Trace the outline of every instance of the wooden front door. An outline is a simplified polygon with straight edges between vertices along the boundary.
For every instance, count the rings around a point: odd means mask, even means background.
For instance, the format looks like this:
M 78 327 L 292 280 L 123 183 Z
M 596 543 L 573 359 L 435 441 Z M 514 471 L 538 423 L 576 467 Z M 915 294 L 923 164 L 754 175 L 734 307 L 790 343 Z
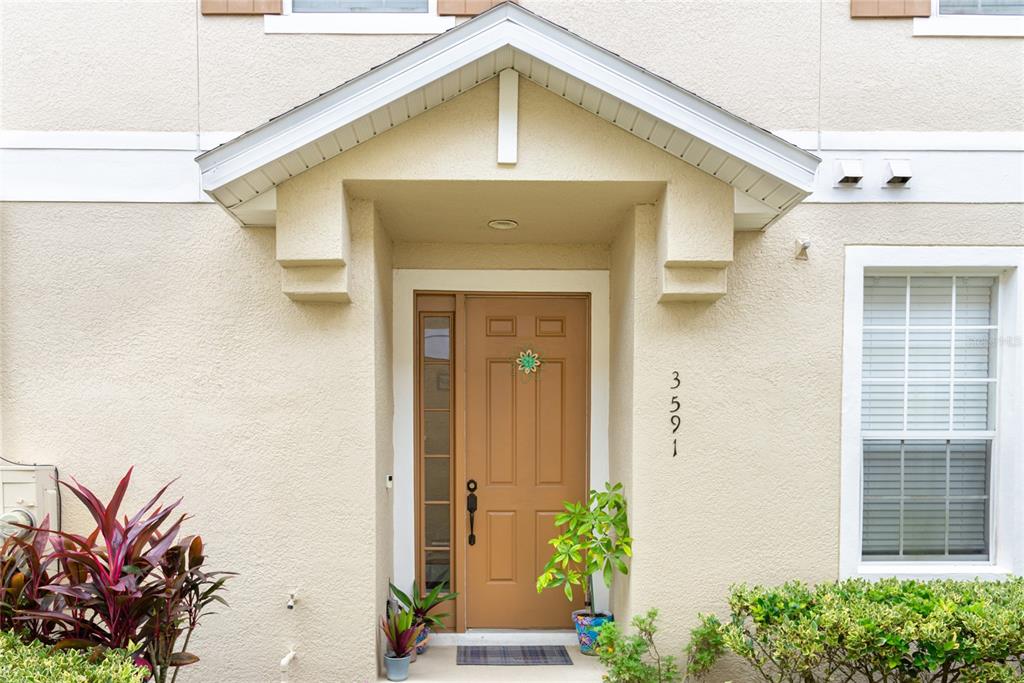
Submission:
M 533 296 L 465 295 L 465 480 L 454 485 L 465 510 L 467 481 L 476 481 L 475 544 L 465 546 L 466 627 L 475 628 L 569 628 L 571 610 L 582 608 L 581 600 L 569 604 L 561 590 L 551 589 L 538 596 L 534 584 L 552 549 L 546 542 L 555 534 L 554 518 L 566 500 L 582 501 L 586 493 L 589 421 L 589 298 L 582 296 Z M 518 367 L 517 358 L 527 349 L 536 353 L 540 361 L 538 371 L 526 374 Z

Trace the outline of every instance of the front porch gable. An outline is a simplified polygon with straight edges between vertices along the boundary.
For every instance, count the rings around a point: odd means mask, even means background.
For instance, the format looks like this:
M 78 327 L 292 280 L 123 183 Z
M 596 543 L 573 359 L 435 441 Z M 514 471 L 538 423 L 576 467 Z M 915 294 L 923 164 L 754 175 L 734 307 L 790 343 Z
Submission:
M 579 131 L 562 131 L 580 157 L 575 162 L 561 158 L 553 167 L 523 170 L 528 153 L 522 127 L 528 118 L 523 97 L 529 88 L 547 93 L 614 126 L 594 131 L 597 140 L 621 134 L 659 152 L 679 169 L 700 170 L 699 175 L 676 171 L 639 173 L 639 177 L 666 183 L 658 232 L 664 274 L 661 300 L 710 300 L 725 294 L 725 269 L 732 261 L 732 231 L 764 229 L 810 193 L 819 159 L 756 126 L 518 6 L 505 3 L 199 157 L 204 190 L 244 225 L 277 225 L 279 262 L 288 272 L 283 278 L 284 291 L 295 300 L 345 300 L 346 199 L 334 173 L 332 186 L 305 188 L 299 212 L 285 188 L 332 158 L 349 155 L 399 125 L 403 128 L 502 75 L 502 89 L 494 89 L 488 121 L 493 139 L 485 147 L 488 161 L 474 178 L 577 180 L 597 179 L 588 167 L 594 163 Z M 414 179 L 458 177 L 448 170 L 425 176 L 390 167 L 382 176 L 356 169 L 342 179 L 370 179 L 399 176 Z M 443 158 L 448 149 L 436 142 L 426 154 Z M 637 175 L 609 173 L 600 180 L 637 179 Z

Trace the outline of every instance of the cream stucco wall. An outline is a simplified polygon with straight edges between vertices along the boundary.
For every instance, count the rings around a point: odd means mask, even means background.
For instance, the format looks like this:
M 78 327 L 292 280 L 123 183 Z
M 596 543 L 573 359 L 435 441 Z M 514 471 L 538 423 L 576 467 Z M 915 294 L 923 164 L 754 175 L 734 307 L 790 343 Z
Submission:
M 353 226 L 352 305 L 294 304 L 281 295 L 271 230 L 241 230 L 218 207 L 79 204 L 8 204 L 2 206 L 2 373 L 3 457 L 53 464 L 107 496 L 123 471 L 133 464 L 138 468 L 129 506 L 141 504 L 160 484 L 180 476 L 170 493 L 184 496 L 183 508 L 194 516 L 185 526 L 205 536 L 212 566 L 241 572 L 227 595 L 232 607 L 205 623 L 194 646 L 204 659 L 189 680 L 231 682 L 270 680 L 290 645 L 299 649 L 292 680 L 365 680 L 376 675 L 376 620 L 387 588 L 374 556 L 389 557 L 390 507 L 373 454 L 390 454 L 390 274 L 387 240 L 365 220 Z M 79 506 L 68 504 L 65 526 L 83 530 L 89 522 Z M 289 590 L 298 589 L 299 603 L 293 612 L 285 608 Z
M 838 575 L 839 467 L 844 246 L 851 244 L 1024 244 L 1024 209 L 1019 205 L 869 205 L 847 206 L 805 205 L 765 232 L 737 235 L 736 260 L 729 270 L 730 292 L 716 304 L 657 304 L 657 281 L 650 268 L 655 258 L 655 239 L 651 226 L 638 226 L 635 244 L 633 463 L 632 531 L 636 539 L 629 598 L 633 611 L 659 606 L 670 647 L 681 647 L 698 611 L 722 611 L 730 583 L 834 580 Z M 678 457 L 672 458 L 667 404 L 674 393 L 682 402 Z M 808 261 L 794 260 L 792 244 L 799 235 L 812 242 Z M 748 680 L 737 671 L 722 670 L 713 680 Z M 680 371 L 681 389 L 670 392 L 671 372 Z
M 912 37 L 911 20 L 850 20 L 848 0 L 804 0 L 707 2 L 703 0 L 524 0 L 523 5 L 744 117 L 770 129 L 901 130 L 1020 130 L 1024 121 L 1024 65 L 1020 58 L 1020 40 Z M 265 35 L 262 17 L 197 17 L 194 0 L 100 0 L 85 3 L 68 0 L 6 0 L 2 4 L 2 128 L 15 129 L 102 130 L 246 130 L 421 42 L 425 36 Z

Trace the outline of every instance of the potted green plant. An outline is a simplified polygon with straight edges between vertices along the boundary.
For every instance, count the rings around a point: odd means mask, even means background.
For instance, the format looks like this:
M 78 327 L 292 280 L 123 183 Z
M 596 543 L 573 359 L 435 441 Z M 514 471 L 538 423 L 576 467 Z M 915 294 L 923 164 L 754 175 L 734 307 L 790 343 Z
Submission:
M 604 491 L 590 490 L 587 503 L 566 502 L 562 513 L 556 516 L 555 525 L 561 529 L 560 533 L 547 542 L 555 548 L 536 584 L 538 593 L 547 588 L 561 586 L 568 600 L 573 600 L 573 586 L 579 586 L 584 592 L 586 609 L 572 612 L 572 617 L 577 633 L 582 654 L 592 654 L 600 626 L 614 618 L 612 614 L 594 612 L 593 589 L 593 574 L 600 572 L 606 585 L 610 588 L 615 571 L 628 574 L 626 560 L 632 553 L 627 514 L 627 506 L 620 483 L 613 485 L 606 483 Z
M 406 594 L 391 583 L 390 587 L 392 592 L 398 601 L 414 615 L 414 623 L 423 626 L 416 643 L 416 652 L 421 655 L 426 651 L 429 644 L 429 637 L 433 628 L 443 628 L 443 620 L 448 614 L 430 614 L 436 607 L 447 601 L 454 600 L 458 594 L 454 592 L 445 592 L 446 584 L 441 582 L 426 594 L 421 594 L 418 584 L 414 583 L 411 592 Z
M 397 610 L 382 619 L 381 627 L 388 644 L 388 651 L 384 657 L 387 680 L 392 681 L 403 681 L 407 679 L 412 653 L 415 649 L 416 640 L 423 628 L 421 624 L 416 624 L 414 614 L 409 610 Z

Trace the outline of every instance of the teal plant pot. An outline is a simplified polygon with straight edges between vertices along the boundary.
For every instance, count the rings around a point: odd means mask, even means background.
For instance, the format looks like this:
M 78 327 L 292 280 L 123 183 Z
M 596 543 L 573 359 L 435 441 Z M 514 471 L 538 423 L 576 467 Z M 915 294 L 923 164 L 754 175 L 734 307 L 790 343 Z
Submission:
M 572 618 L 577 634 L 581 653 L 585 655 L 594 655 L 599 629 L 606 623 L 614 621 L 613 615 L 602 613 L 597 613 L 593 616 L 586 610 L 580 610 L 572 612 Z
M 386 676 L 388 681 L 404 681 L 408 678 L 411 656 L 407 656 L 399 658 L 385 655 L 384 659 L 385 663 Z

